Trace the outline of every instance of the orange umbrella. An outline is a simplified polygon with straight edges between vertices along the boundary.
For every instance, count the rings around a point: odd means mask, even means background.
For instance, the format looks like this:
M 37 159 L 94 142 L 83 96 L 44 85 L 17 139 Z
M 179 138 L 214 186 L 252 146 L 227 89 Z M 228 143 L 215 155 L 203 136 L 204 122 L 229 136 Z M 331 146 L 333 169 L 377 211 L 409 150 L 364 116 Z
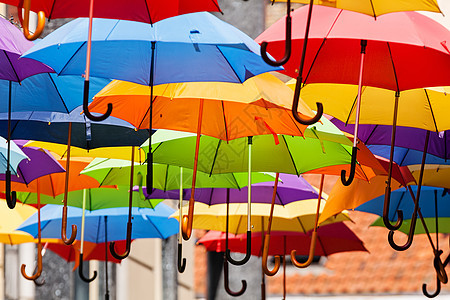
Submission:
M 387 177 L 386 173 L 374 177 L 369 181 L 365 181 L 357 179 L 348 186 L 344 186 L 341 181 L 337 181 L 329 195 L 327 202 L 319 219 L 319 224 L 321 223 L 330 217 L 346 209 L 352 209 L 370 200 L 383 194 L 385 183 Z M 394 163 L 392 172 L 393 182 L 392 186 L 394 190 L 415 182 L 415 180 L 407 167 L 401 167 Z M 389 166 L 389 161 L 383 158 L 379 158 L 379 162 L 387 169 Z

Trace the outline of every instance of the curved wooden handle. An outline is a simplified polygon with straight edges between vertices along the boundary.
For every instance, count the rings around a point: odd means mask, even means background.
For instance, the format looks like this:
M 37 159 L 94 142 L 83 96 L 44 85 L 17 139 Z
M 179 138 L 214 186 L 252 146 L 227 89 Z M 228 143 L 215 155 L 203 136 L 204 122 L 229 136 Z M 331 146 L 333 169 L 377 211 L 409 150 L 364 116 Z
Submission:
M 296 250 L 292 250 L 291 253 L 291 260 L 294 265 L 299 268 L 305 268 L 309 266 L 312 262 L 314 257 L 316 244 L 317 238 L 317 231 L 313 231 L 312 235 L 312 239 L 310 247 L 310 249 L 307 261 L 303 263 L 299 263 L 296 259 Z
M 66 245 L 70 245 L 73 244 L 77 234 L 77 227 L 76 225 L 72 225 L 72 230 L 71 235 L 69 239 L 67 239 L 66 229 L 67 225 L 67 206 L 63 206 L 62 213 L 62 219 L 61 236 L 62 240 Z
M 22 276 L 28 280 L 34 280 L 38 278 L 41 275 L 43 267 L 42 269 L 42 244 L 38 243 L 37 263 L 37 267 L 34 274 L 30 276 L 27 275 L 25 270 L 26 266 L 27 265 L 23 264 L 21 266 L 21 272 Z
M 281 264 L 281 257 L 278 255 L 274 256 L 275 260 L 274 264 L 275 264 L 274 268 L 271 270 L 269 270 L 267 264 L 268 260 L 268 256 L 270 239 L 270 234 L 265 234 L 264 242 L 262 258 L 262 268 L 265 274 L 269 276 L 273 276 L 279 271 Z
M 37 26 L 35 31 L 32 35 L 29 30 L 29 22 L 30 6 L 31 0 L 24 0 L 19 2 L 18 11 L 18 16 L 23 28 L 23 32 L 26 39 L 31 40 L 31 41 L 36 39 L 39 38 L 43 31 L 45 26 L 45 14 L 42 10 L 37 13 L 38 21 Z M 24 18 L 22 18 L 22 11 L 21 13 L 22 7 L 24 10 Z

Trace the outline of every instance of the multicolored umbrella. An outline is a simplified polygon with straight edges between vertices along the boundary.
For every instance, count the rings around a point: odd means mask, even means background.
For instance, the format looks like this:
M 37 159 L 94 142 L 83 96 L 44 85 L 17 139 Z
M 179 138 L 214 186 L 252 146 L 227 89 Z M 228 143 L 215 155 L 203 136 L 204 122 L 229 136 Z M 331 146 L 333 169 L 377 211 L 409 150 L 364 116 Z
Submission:
M 450 85 L 450 81 L 445 75 L 446 70 L 450 65 L 450 58 L 448 49 L 442 41 L 450 40 L 450 31 L 435 21 L 416 12 L 402 12 L 387 14 L 376 19 L 358 13 L 319 6 L 314 11 L 312 19 L 311 34 L 309 38 L 310 46 L 305 55 L 305 68 L 299 76 L 299 80 L 295 90 L 295 96 L 299 96 L 301 85 L 315 83 L 335 83 L 358 84 L 355 124 L 359 123 L 360 98 L 362 86 L 370 86 L 389 89 L 395 91 L 394 112 L 398 104 L 398 100 L 401 91 L 416 88 Z M 280 20 L 258 37 L 256 41 L 270 40 L 274 56 L 280 49 L 280 32 L 284 26 L 284 20 Z M 308 7 L 303 7 L 294 12 L 294 45 L 298 47 L 305 43 L 303 26 L 295 26 L 306 20 Z M 284 65 L 286 75 L 297 76 L 296 68 L 292 60 Z M 353 178 L 353 171 L 347 181 L 344 171 L 341 177 L 343 183 L 350 184 Z M 353 152 L 356 160 L 357 147 L 355 138 Z M 316 97 L 313 101 L 323 101 Z M 406 27 L 402 24 L 411 24 Z

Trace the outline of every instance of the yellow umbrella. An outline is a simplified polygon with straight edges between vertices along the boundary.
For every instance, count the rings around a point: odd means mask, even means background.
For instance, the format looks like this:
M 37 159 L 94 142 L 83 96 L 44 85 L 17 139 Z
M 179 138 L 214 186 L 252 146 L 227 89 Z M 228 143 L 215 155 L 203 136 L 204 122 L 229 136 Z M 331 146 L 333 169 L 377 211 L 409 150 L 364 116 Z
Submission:
M 317 204 L 317 200 L 302 200 L 283 205 L 275 205 L 273 214 L 272 231 L 282 231 L 307 232 L 314 228 L 315 219 Z M 193 221 L 193 228 L 211 230 L 222 231 L 226 231 L 226 204 L 209 205 L 199 202 L 195 202 L 195 211 Z M 246 203 L 230 203 L 229 206 L 230 211 L 229 216 L 229 233 L 238 234 L 247 232 L 246 221 L 247 214 Z M 270 208 L 270 203 L 252 203 L 252 215 L 251 217 L 252 231 L 264 231 L 268 223 Z M 328 224 L 343 221 L 350 220 L 347 214 L 343 212 L 329 218 L 322 224 Z M 323 199 L 320 208 L 321 213 L 326 202 Z M 177 210 L 171 217 L 179 218 Z
M 29 234 L 25 232 L 15 230 L 16 228 L 37 211 L 37 209 L 31 206 L 27 205 L 18 205 L 14 210 L 10 210 L 7 208 L 6 201 L 0 198 L 0 218 L 3 222 L 0 222 L 0 243 L 13 245 L 22 243 L 35 242 L 35 239 Z
M 448 112 L 450 108 L 450 87 L 440 87 L 436 88 L 417 89 L 402 91 L 398 105 L 397 126 L 413 127 L 438 132 L 450 129 L 450 118 L 448 118 Z M 358 85 L 332 84 L 307 84 L 302 89 L 302 100 L 311 106 L 317 101 L 323 102 L 324 108 L 324 113 L 328 114 L 344 122 L 351 124 L 355 124 L 355 106 L 358 89 Z M 369 124 L 392 125 L 394 112 L 395 92 L 390 90 L 364 86 L 366 87 L 362 87 L 360 117 L 360 124 Z M 286 83 L 290 88 L 295 88 L 296 79 L 293 79 Z
M 375 17 L 383 14 L 402 11 L 414 11 L 418 10 L 422 11 L 441 12 L 436 0 L 415 0 L 403 1 L 381 0 L 368 0 L 364 1 L 344 0 L 313 0 L 313 4 L 326 6 L 353 11 L 373 16 Z M 312 0 L 291 0 L 292 3 L 310 4 Z M 274 0 L 277 2 L 286 2 L 286 0 Z
M 130 160 L 131 151 L 134 147 L 134 152 L 135 162 L 139 163 L 143 163 L 145 160 L 145 152 L 141 148 L 137 147 L 126 146 L 108 147 L 102 147 L 89 150 L 73 146 L 71 146 L 71 157 L 94 157 L 118 159 L 126 160 Z M 30 141 L 24 145 L 27 147 L 36 147 L 46 149 L 55 153 L 62 157 L 65 157 L 67 152 L 67 145 L 60 144 L 48 142 L 34 141 Z

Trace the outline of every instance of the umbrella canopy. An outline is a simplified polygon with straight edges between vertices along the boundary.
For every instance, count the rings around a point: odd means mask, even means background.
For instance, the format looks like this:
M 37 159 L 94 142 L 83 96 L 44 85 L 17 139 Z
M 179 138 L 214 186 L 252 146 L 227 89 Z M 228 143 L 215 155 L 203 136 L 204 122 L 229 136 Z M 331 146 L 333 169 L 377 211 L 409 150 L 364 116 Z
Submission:
M 359 1 L 357 2 L 349 0 L 339 1 L 331 1 L 313 0 L 313 5 L 320 5 L 338 8 L 362 13 L 376 17 L 383 14 L 401 11 L 412 11 L 417 10 L 424 11 L 441 12 L 436 0 L 418 0 L 400 1 L 378 0 L 373 0 Z M 299 3 L 308 4 L 312 2 L 309 0 L 291 0 L 292 3 Z
M 349 229 L 343 222 L 332 223 L 318 228 L 318 241 L 314 255 L 321 256 L 328 256 L 335 253 L 350 251 L 367 251 L 363 243 L 354 232 Z M 268 251 L 269 255 L 279 255 L 290 254 L 292 250 L 296 250 L 297 255 L 308 255 L 311 241 L 311 232 L 306 233 L 282 231 L 271 231 L 271 242 Z M 208 251 L 226 252 L 225 241 L 226 237 L 224 232 L 214 231 L 210 231 L 197 241 L 197 244 L 201 244 L 205 246 Z M 246 253 L 246 234 L 229 234 L 228 241 L 228 245 L 231 252 Z M 262 232 L 252 232 L 252 255 L 258 256 L 262 256 L 263 236 Z
M 364 56 L 363 85 L 389 89 L 396 91 L 402 91 L 415 88 L 450 85 L 450 80 L 445 71 L 450 67 L 450 58 L 448 49 L 445 41 L 450 41 L 450 32 L 446 28 L 430 18 L 415 12 L 400 12 L 387 14 L 376 18 L 350 11 L 342 10 L 322 6 L 318 6 L 313 9 L 307 49 L 302 76 L 303 83 L 335 83 L 358 84 L 361 59 L 361 40 L 367 40 L 367 49 Z M 301 55 L 297 52 L 302 48 L 305 32 L 304 24 L 307 18 L 309 6 L 303 6 L 292 13 L 292 58 L 285 64 L 282 72 L 292 77 L 296 77 Z M 284 40 L 285 18 L 282 18 L 257 37 L 256 42 L 268 41 L 269 45 L 267 49 L 275 58 L 280 58 L 284 51 Z
M 384 174 L 373 177 L 369 182 L 362 180 L 356 180 L 348 187 L 343 185 L 341 181 L 338 180 L 330 193 L 323 211 L 319 219 L 319 224 L 335 214 L 346 209 L 352 209 L 372 199 L 381 195 L 385 192 L 385 185 L 387 176 Z M 392 189 L 395 190 L 415 182 L 416 181 L 407 167 L 400 167 L 395 163 L 393 164 L 392 179 Z M 385 158 L 384 163 L 386 169 L 389 163 Z
M 33 43 L 25 39 L 21 31 L 9 21 L 2 17 L 0 20 L 0 49 L 2 50 L 0 56 L 0 79 L 8 81 L 20 82 L 26 78 L 36 74 L 47 72 L 54 72 L 51 68 L 39 62 L 32 59 L 18 59 L 21 55 L 33 46 Z M 7 97 L 3 97 L 0 99 L 4 99 Z M 4 107 L 2 104 L 2 110 Z
M 343 166 L 351 162 L 351 144 L 350 140 L 339 131 L 327 120 L 323 119 L 323 125 L 318 124 L 305 131 L 304 137 L 281 135 L 277 137 L 280 143 L 276 144 L 272 135 L 260 135 L 252 137 L 252 170 L 257 172 L 270 171 L 299 175 L 299 174 L 321 168 L 333 166 L 340 166 L 334 170 L 334 174 L 338 174 Z M 238 172 L 244 172 L 248 170 L 248 143 L 246 138 L 235 139 L 227 142 L 208 136 L 201 136 L 198 163 L 198 170 L 211 174 L 219 174 L 233 171 Z M 163 130 L 158 130 L 153 136 L 152 150 L 155 162 L 171 164 L 191 168 L 194 162 L 192 158 L 194 154 L 196 139 L 194 134 Z M 372 154 L 368 151 L 367 156 L 361 155 L 360 163 L 384 170 L 377 163 Z M 371 172 L 367 173 L 358 165 L 359 177 L 366 179 L 373 176 Z M 142 145 L 143 151 L 149 151 L 148 142 Z M 333 170 L 329 169 L 324 172 L 333 175 Z M 266 158 L 270 153 L 271 159 Z M 181 153 L 180 149 L 185 149 Z
M 23 144 L 27 141 L 16 141 L 20 148 L 23 152 L 28 158 L 23 160 L 18 164 L 16 176 L 11 176 L 11 180 L 17 182 L 28 184 L 32 181 L 39 177 L 53 173 L 65 172 L 65 169 L 61 165 L 47 150 L 39 148 L 31 147 L 23 147 Z M 5 175 L 0 173 L 0 180 L 5 180 Z
M 259 54 L 259 46 L 248 36 L 234 27 L 205 12 L 200 12 L 173 17 L 151 25 L 139 22 L 107 19 L 94 19 L 92 28 L 91 76 L 119 79 L 147 85 L 174 82 L 205 81 L 243 82 L 250 77 L 261 73 L 279 69 L 269 66 L 263 62 Z M 50 34 L 26 53 L 24 57 L 32 58 L 51 66 L 59 75 L 82 75 L 85 71 L 85 66 L 89 19 L 79 18 L 62 26 Z M 154 68 L 150 67 L 154 57 Z
M 0 217 L 2 221 L 0 225 L 0 242 L 5 244 L 9 244 L 11 245 L 30 242 L 35 242 L 34 238 L 29 234 L 21 231 L 14 230 L 22 223 L 37 211 L 34 207 L 27 205 L 19 205 L 13 210 L 7 209 L 6 201 L 0 198 Z
M 123 186 L 117 186 L 117 188 L 92 188 L 86 189 L 86 205 L 85 203 L 86 210 L 90 211 L 109 208 L 120 207 L 128 207 L 128 188 Z M 137 191 L 133 195 L 133 207 L 148 208 L 153 208 L 163 200 L 161 199 L 142 199 Z M 81 208 L 83 199 L 84 190 L 75 190 L 68 193 L 69 204 L 72 206 Z M 37 203 L 37 194 L 32 192 L 18 192 L 17 197 L 22 203 L 31 204 Z M 46 204 L 50 204 L 61 205 L 63 200 L 63 195 L 58 195 L 54 196 L 48 195 L 40 195 L 41 203 Z
M 41 141 L 63 144 L 67 144 L 69 133 L 68 129 L 71 122 L 71 145 L 85 149 L 92 149 L 102 147 L 129 146 L 138 146 L 144 142 L 148 137 L 148 130 L 140 130 L 136 131 L 132 125 L 127 122 L 116 118 L 112 118 L 99 122 L 93 122 L 81 114 L 82 110 L 81 105 L 69 113 L 62 113 L 41 111 L 12 113 L 11 132 L 12 139 L 31 139 Z M 0 114 L 0 124 L 6 124 L 7 114 Z M 6 133 L 6 126 L 0 126 L 0 136 Z M 42 144 L 31 144 L 34 146 L 46 146 Z M 64 154 L 65 150 L 59 152 Z M 65 149 L 67 152 L 67 145 Z
M 427 186 L 422 186 L 419 201 L 421 212 L 424 218 L 445 217 L 450 217 L 450 195 L 443 188 L 439 188 Z M 414 208 L 414 201 L 411 197 L 410 193 L 405 189 L 399 189 L 392 192 L 391 199 L 391 208 L 389 216 L 388 216 L 391 221 L 397 218 L 397 210 L 403 210 L 405 215 L 411 216 Z M 383 212 L 384 196 L 379 196 L 355 208 L 355 210 L 376 214 L 381 216 Z M 411 188 L 416 194 L 417 190 L 417 186 L 411 186 Z M 438 213 L 436 216 L 436 204 L 437 202 Z M 435 227 L 432 224 L 430 228 Z M 442 229 L 447 230 L 446 228 L 441 227 Z M 421 230 L 423 231 L 423 226 Z
M 74 269 L 78 267 L 79 263 L 80 243 L 79 241 L 75 241 L 72 245 L 66 245 L 62 243 L 48 243 L 47 248 L 48 249 L 55 253 L 68 262 L 75 262 Z M 107 243 L 100 243 L 86 242 L 85 240 L 83 247 L 83 259 L 87 261 L 92 260 L 105 261 L 105 247 L 108 248 Z M 122 262 L 121 261 L 108 254 L 108 262 L 118 263 Z M 121 249 L 125 248 L 125 241 L 116 241 L 117 248 Z
M 11 183 L 12 188 L 16 191 L 30 192 L 35 193 L 37 192 L 37 187 L 38 183 L 41 195 L 48 195 L 52 197 L 55 197 L 64 193 L 66 172 L 61 172 L 57 173 L 53 173 L 40 177 L 39 178 L 39 183 L 35 180 L 27 185 L 22 183 L 16 182 Z M 80 159 L 75 159 L 71 161 L 71 166 L 69 170 L 69 175 L 73 180 L 70 181 L 68 187 L 68 191 L 90 188 L 94 188 L 99 187 L 99 182 L 93 178 L 79 173 L 88 165 L 88 161 Z M 0 181 L 0 191 L 5 191 L 5 181 Z M 66 160 L 57 160 L 61 165 L 65 164 Z
M 141 238 L 166 238 L 178 232 L 178 222 L 168 217 L 173 213 L 173 209 L 162 203 L 153 209 L 145 208 L 133 208 L 132 212 L 134 225 L 132 231 L 132 239 Z M 87 230 L 84 235 L 85 241 L 99 243 L 104 242 L 104 216 L 108 216 L 107 233 L 109 241 L 123 240 L 126 235 L 126 227 L 124 225 L 128 217 L 128 207 L 116 208 L 101 209 L 93 211 L 86 211 L 85 219 Z M 61 236 L 61 222 L 62 206 L 58 205 L 48 204 L 41 209 L 42 237 L 47 238 L 51 237 L 58 238 Z M 34 236 L 37 236 L 37 215 L 34 214 L 16 229 L 27 232 Z M 68 222 L 81 226 L 81 221 L 82 209 L 72 206 L 68 212 Z M 76 239 L 80 240 L 80 232 L 78 232 Z
M 318 192 L 303 178 L 294 175 L 282 174 L 278 183 L 277 192 L 275 200 L 275 204 L 280 205 L 285 205 L 295 201 L 309 199 L 318 199 Z M 226 203 L 227 194 L 229 191 L 229 203 L 247 203 L 247 199 L 248 187 L 243 187 L 239 189 L 234 189 L 216 188 L 197 188 L 194 195 L 195 201 L 201 202 L 208 205 L 213 205 Z M 256 183 L 252 184 L 252 203 L 271 203 L 274 184 L 273 179 L 272 181 Z M 149 196 L 144 186 L 143 191 L 146 198 L 155 199 L 179 199 L 179 191 L 172 190 L 164 191 L 155 189 Z M 189 200 L 191 189 L 183 189 L 183 200 Z M 139 190 L 136 186 L 134 190 Z
M 449 103 L 450 95 L 446 90 L 430 88 L 428 89 L 417 89 L 402 91 L 398 105 L 397 122 L 399 126 L 411 127 L 438 132 L 450 129 L 450 122 L 445 112 L 450 108 Z M 324 105 L 324 112 L 348 124 L 339 126 L 337 121 L 333 121 L 341 130 L 349 132 L 355 122 L 355 103 L 358 91 L 357 85 L 331 84 L 308 84 L 302 88 L 302 99 L 310 105 L 316 101 L 321 101 Z M 395 91 L 364 86 L 361 91 L 361 101 L 360 124 L 372 124 L 372 127 L 363 127 L 358 131 L 358 137 L 364 142 L 370 144 L 368 138 L 370 136 L 371 128 L 375 129 L 373 124 L 392 126 L 392 119 L 394 108 Z M 381 138 L 380 134 L 371 137 L 371 141 Z M 390 132 L 386 135 L 383 135 L 383 140 L 390 139 Z M 398 139 L 401 139 L 401 133 L 405 129 L 399 129 Z M 378 126 L 377 131 L 383 128 Z
M 17 169 L 20 162 L 28 158 L 26 154 L 13 142 L 9 143 L 4 138 L 0 137 L 0 173 L 5 173 L 8 168 L 11 169 L 13 175 L 17 175 Z M 10 151 L 10 155 L 9 166 L 8 163 L 8 143 L 10 147 L 11 147 Z
M 108 1 L 100 0 L 93 1 L 93 11 L 94 17 L 101 18 L 117 18 L 142 22 L 152 23 L 181 14 L 189 13 L 197 11 L 221 11 L 216 0 L 198 0 L 193 2 L 184 0 L 173 0 L 162 2 L 153 0 L 139 1 L 135 0 L 129 1 L 115 1 L 113 5 Z M 30 9 L 35 12 L 43 11 L 48 19 L 89 17 L 89 1 L 61 2 L 53 0 L 31 0 Z M 21 0 L 4 0 L 3 3 L 21 7 Z
M 275 204 L 273 216 L 272 231 L 279 231 L 307 232 L 312 229 L 313 230 L 317 204 L 317 199 L 309 200 L 296 201 L 283 206 Z M 226 223 L 226 204 L 219 204 L 210 206 L 200 202 L 195 202 L 193 221 L 193 228 L 220 231 L 225 231 Z M 247 204 L 243 203 L 234 203 L 229 205 L 229 232 L 236 234 L 247 232 Z M 252 213 L 251 217 L 252 231 L 263 231 L 267 225 L 270 211 L 270 204 L 262 203 L 251 203 L 251 209 Z M 340 213 L 322 223 L 326 224 L 349 220 L 348 216 L 344 213 Z M 320 210 L 321 213 L 326 200 L 322 200 Z M 178 219 L 179 212 L 178 211 L 171 215 Z M 183 207 L 184 211 L 188 207 Z
M 0 80 L 0 94 L 2 95 L 0 103 L 0 113 L 2 113 L 2 119 L 7 119 L 7 113 L 9 108 L 8 101 L 9 101 L 8 94 L 11 98 L 11 112 L 28 111 L 39 111 L 68 113 L 82 104 L 83 96 L 81 91 L 83 86 L 83 78 L 76 76 L 59 76 L 55 74 L 47 73 L 43 73 L 26 78 L 19 82 L 11 82 L 7 80 Z M 111 81 L 108 79 L 97 78 L 92 80 L 92 90 L 89 95 L 90 100 L 99 91 Z
M 86 176 L 89 176 L 98 181 L 102 185 L 125 185 L 129 183 L 130 167 L 130 161 L 112 159 L 96 158 L 80 173 Z M 157 189 L 165 191 L 179 189 L 180 185 L 180 172 L 182 172 L 183 181 L 182 184 L 187 187 L 192 179 L 193 172 L 192 169 L 182 168 L 176 166 L 159 164 L 153 164 L 153 171 L 155 175 L 153 178 L 153 186 Z M 211 176 L 202 172 L 197 172 L 197 187 L 209 187 L 232 188 L 240 189 L 247 185 L 247 173 L 235 173 L 219 174 Z M 134 174 L 133 181 L 136 183 L 142 183 L 142 176 L 145 176 L 147 171 L 146 165 L 141 165 L 134 163 Z M 255 183 L 269 181 L 273 181 L 274 177 L 269 174 L 259 173 L 255 172 L 252 177 L 252 182 Z
M 156 96 L 153 101 L 153 128 L 167 129 L 191 132 L 197 132 L 197 123 L 200 115 L 203 115 L 200 133 L 227 141 L 241 137 L 275 133 L 294 135 L 301 135 L 306 126 L 297 123 L 292 119 L 289 109 L 293 93 L 282 81 L 270 74 L 264 73 L 247 80 L 243 83 L 217 82 L 195 82 L 164 84 L 155 86 L 152 94 Z M 149 124 L 150 89 L 146 86 L 122 81 L 113 81 L 95 96 L 94 101 L 88 108 L 94 112 L 104 112 L 109 102 L 115 107 L 111 115 L 130 122 L 137 128 L 148 128 Z M 299 110 L 301 114 L 308 116 L 314 116 L 308 105 L 302 104 Z

